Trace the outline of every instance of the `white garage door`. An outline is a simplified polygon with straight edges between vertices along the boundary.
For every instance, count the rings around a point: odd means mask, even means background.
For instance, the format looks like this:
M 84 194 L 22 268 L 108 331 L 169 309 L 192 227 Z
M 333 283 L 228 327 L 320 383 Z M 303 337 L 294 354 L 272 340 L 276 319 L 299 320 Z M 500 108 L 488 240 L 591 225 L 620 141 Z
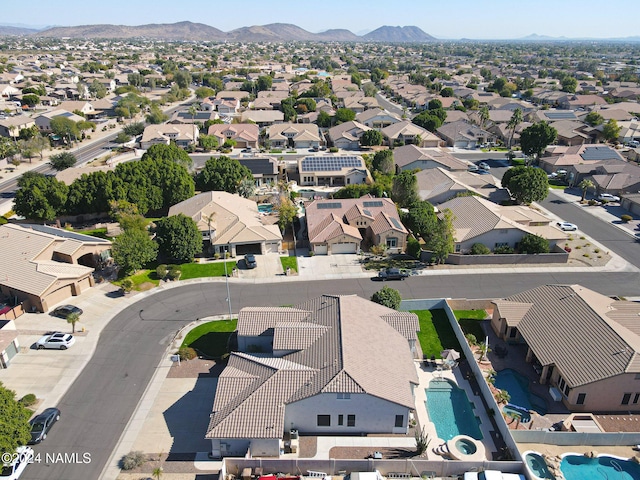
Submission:
M 314 250 L 315 254 L 326 255 L 327 253 L 327 246 L 325 245 L 316 245 L 314 248 Z
M 331 245 L 331 253 L 334 254 L 357 253 L 357 243 L 336 243 Z

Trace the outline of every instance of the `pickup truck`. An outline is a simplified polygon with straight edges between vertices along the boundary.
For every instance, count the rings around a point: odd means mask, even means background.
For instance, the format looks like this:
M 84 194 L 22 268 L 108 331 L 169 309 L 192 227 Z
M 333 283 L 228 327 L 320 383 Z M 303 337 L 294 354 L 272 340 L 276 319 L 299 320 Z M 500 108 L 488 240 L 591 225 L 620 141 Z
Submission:
M 378 273 L 378 278 L 384 281 L 387 280 L 403 280 L 409 276 L 408 273 L 404 272 L 397 268 L 386 268 Z
M 486 470 L 482 472 L 466 472 L 464 475 L 464 480 L 525 480 L 525 476 L 520 474 L 507 473 L 503 473 L 499 471 L 491 470 Z

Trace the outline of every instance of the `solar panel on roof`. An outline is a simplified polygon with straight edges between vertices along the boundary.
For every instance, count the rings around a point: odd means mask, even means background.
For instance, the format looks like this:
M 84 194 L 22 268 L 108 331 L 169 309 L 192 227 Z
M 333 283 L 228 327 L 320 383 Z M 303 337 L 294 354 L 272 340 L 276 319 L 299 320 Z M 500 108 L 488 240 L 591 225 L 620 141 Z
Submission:
M 403 227 L 398 220 L 399 219 L 393 218 L 395 217 L 390 217 L 390 219 L 392 223 L 397 229 L 402 230 L 403 230 Z
M 342 208 L 342 204 L 339 202 L 330 202 L 326 203 L 319 203 L 317 206 L 318 209 L 337 209 Z
M 344 168 L 362 167 L 363 165 L 362 161 L 359 157 L 353 156 L 342 156 L 338 157 L 330 156 L 318 156 L 314 157 L 305 157 L 301 162 L 301 171 L 338 171 Z
M 608 147 L 587 147 L 584 151 L 580 156 L 585 160 L 596 160 L 618 159 L 619 157 L 616 152 Z
M 383 207 L 383 202 L 379 200 L 375 201 L 364 201 L 363 203 L 363 207 L 370 207 L 368 208 L 375 207 Z
M 555 120 L 564 119 L 575 119 L 577 118 L 573 112 L 567 111 L 569 112 L 546 112 L 545 115 L 547 118 Z

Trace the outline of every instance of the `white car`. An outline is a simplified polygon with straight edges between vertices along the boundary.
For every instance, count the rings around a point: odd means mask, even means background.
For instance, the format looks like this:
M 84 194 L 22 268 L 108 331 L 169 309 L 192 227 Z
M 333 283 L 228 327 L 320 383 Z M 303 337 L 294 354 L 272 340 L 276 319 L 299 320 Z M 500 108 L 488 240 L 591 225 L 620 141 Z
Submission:
M 59 332 L 54 332 L 54 333 L 45 335 L 37 341 L 37 349 L 54 349 L 65 350 L 70 347 L 75 343 L 75 338 L 71 334 L 67 334 Z
M 467 170 L 471 172 L 475 172 L 479 170 L 479 167 L 477 165 L 473 164 L 470 165 L 469 164 Z
M 28 464 L 33 462 L 34 456 L 34 451 L 31 447 L 25 446 L 19 446 L 14 454 L 3 454 L 3 460 L 7 457 L 11 457 L 10 461 L 1 465 L 0 478 L 3 480 L 18 480 Z
M 561 230 L 566 231 L 575 231 L 579 228 L 576 225 L 568 222 L 557 222 L 557 225 Z
M 597 199 L 600 201 L 614 202 L 618 202 L 620 201 L 620 197 L 605 193 L 602 193 L 598 195 Z
M 490 170 L 490 166 L 485 162 L 481 162 L 477 164 L 480 169 L 486 170 Z
M 491 470 L 487 470 L 480 472 L 466 472 L 464 475 L 464 480 L 525 480 L 525 476 L 520 474 L 504 473 L 499 471 Z

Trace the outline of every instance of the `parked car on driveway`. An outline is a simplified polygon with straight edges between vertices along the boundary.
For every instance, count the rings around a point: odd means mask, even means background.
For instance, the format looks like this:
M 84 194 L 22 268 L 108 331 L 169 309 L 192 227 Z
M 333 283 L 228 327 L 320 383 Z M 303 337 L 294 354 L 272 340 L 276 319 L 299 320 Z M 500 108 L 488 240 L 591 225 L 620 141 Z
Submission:
M 52 315 L 58 317 L 66 319 L 71 313 L 77 313 L 78 315 L 82 315 L 83 311 L 81 308 L 71 305 L 64 305 L 60 306 L 53 310 Z
M 397 268 L 387 268 L 378 273 L 378 278 L 384 281 L 387 280 L 403 280 L 409 276 L 407 273 Z
M 50 334 L 46 334 L 37 341 L 37 349 L 54 349 L 65 350 L 70 347 L 75 343 L 75 338 L 71 334 L 67 334 L 59 332 L 55 332 Z
M 257 263 L 254 254 L 246 254 L 244 258 L 246 268 L 248 269 L 252 269 L 257 267 Z
M 605 193 L 600 193 L 597 198 L 599 201 L 616 202 L 620 202 L 620 197 L 613 195 Z
M 28 422 L 31 424 L 31 439 L 29 442 L 30 445 L 39 443 L 46 438 L 47 434 L 53 425 L 60 417 L 60 410 L 56 408 L 48 408 Z
M 567 222 L 557 222 L 557 225 L 561 230 L 566 231 L 576 231 L 578 227 L 574 224 Z
M 21 446 L 16 449 L 15 454 L 7 453 L 3 453 L 3 460 L 0 464 L 0 478 L 3 480 L 18 480 L 28 464 L 33 462 L 34 456 L 34 452 L 32 448 L 27 446 Z M 5 456 L 10 461 L 5 464 Z

